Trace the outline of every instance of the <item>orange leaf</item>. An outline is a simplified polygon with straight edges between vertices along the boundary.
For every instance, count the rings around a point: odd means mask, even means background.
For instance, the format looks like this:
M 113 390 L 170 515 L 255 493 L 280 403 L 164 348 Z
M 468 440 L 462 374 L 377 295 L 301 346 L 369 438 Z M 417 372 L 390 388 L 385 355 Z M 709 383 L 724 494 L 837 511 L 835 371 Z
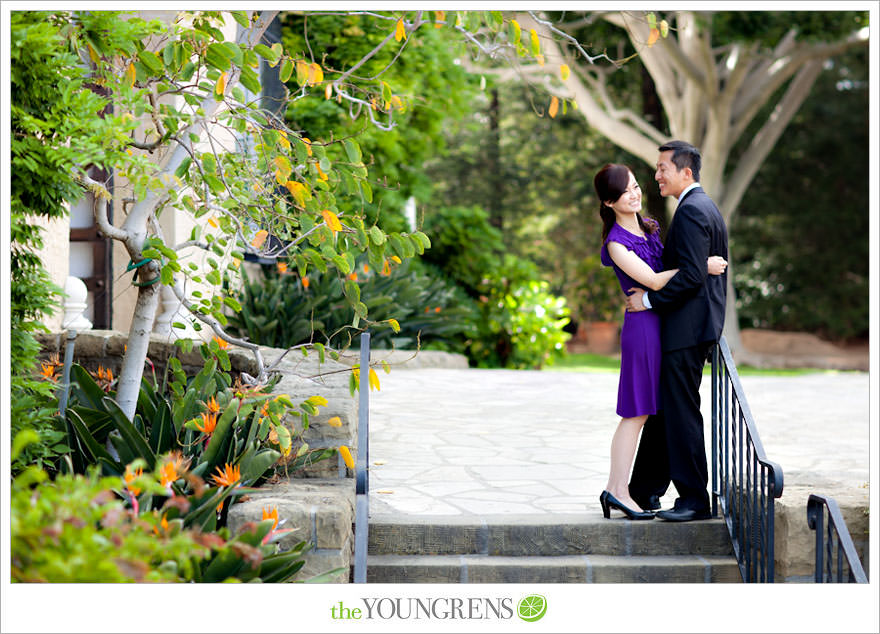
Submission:
M 300 182 L 294 181 L 286 181 L 285 186 L 294 197 L 297 203 L 301 206 L 305 205 L 306 186 Z
M 133 63 L 130 63 L 126 70 L 125 77 L 128 83 L 129 87 L 133 87 L 135 82 L 136 76 L 136 71 Z
M 256 234 L 254 238 L 250 244 L 255 248 L 259 248 L 265 241 L 268 236 L 268 231 L 261 229 Z
M 434 11 L 435 18 L 436 22 L 445 22 L 446 12 L 442 10 Z M 435 23 L 435 28 L 442 28 L 443 24 Z
M 651 29 L 647 43 L 648 47 L 652 47 L 660 36 L 660 31 L 655 28 Z
M 326 224 L 334 233 L 343 229 L 340 221 L 335 213 L 326 209 L 322 211 L 322 215 Z
M 406 35 L 404 23 L 402 17 L 396 22 L 395 35 L 395 40 L 399 42 L 403 39 L 405 40 L 407 36 Z
M 558 111 L 559 103 L 558 97 L 554 96 L 551 101 L 549 108 L 549 114 L 551 118 L 555 118 Z

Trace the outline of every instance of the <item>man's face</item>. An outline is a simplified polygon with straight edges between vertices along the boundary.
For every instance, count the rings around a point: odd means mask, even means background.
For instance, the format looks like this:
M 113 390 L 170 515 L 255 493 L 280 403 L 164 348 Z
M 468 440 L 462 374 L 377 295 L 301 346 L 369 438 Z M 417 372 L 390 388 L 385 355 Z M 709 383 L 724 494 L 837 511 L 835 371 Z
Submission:
M 690 168 L 683 168 L 680 172 L 672 161 L 673 151 L 668 150 L 660 153 L 655 174 L 655 179 L 659 185 L 661 195 L 678 197 L 685 188 L 693 182 Z

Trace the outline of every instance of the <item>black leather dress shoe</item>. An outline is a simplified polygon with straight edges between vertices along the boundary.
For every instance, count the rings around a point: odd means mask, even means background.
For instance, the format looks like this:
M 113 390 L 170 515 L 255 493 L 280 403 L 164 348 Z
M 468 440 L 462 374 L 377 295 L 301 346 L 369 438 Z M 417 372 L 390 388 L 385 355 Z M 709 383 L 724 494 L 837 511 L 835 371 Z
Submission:
M 709 510 L 702 510 L 698 511 L 693 509 L 685 509 L 687 508 L 677 509 L 673 508 L 668 510 L 660 511 L 656 513 L 656 517 L 668 521 L 678 522 L 711 519 L 711 514 Z
M 638 497 L 633 497 L 634 501 L 645 511 L 652 511 L 660 509 L 661 505 L 659 496 L 655 495 L 650 495 L 646 500 Z

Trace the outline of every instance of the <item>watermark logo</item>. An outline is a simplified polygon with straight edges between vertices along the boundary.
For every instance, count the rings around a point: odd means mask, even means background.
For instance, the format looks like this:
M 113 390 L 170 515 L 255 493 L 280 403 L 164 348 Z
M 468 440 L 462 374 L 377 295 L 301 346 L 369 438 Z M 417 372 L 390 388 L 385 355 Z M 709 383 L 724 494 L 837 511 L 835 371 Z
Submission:
M 520 619 L 527 622 L 534 622 L 540 620 L 545 614 L 547 610 L 547 601 L 545 597 L 541 595 L 530 595 L 521 599 L 517 607 L 517 613 Z

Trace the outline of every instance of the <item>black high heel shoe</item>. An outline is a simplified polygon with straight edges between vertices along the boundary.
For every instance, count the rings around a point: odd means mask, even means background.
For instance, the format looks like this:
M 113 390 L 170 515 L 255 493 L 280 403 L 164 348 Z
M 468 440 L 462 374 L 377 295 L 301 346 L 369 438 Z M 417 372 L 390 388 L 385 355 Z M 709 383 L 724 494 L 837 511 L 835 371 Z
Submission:
M 631 520 L 648 520 L 654 518 L 654 513 L 643 511 L 636 511 L 626 506 L 618 500 L 606 490 L 600 496 L 600 503 L 602 507 L 604 519 L 610 519 L 610 509 L 615 508 L 621 511 Z

